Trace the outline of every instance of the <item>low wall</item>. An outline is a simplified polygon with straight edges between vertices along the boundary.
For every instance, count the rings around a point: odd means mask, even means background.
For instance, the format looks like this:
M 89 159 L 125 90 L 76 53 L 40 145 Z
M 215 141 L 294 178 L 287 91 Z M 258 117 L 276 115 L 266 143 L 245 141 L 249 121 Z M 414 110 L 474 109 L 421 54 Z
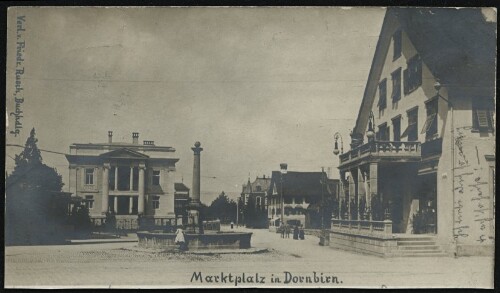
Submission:
M 381 256 L 390 256 L 392 251 L 397 250 L 397 240 L 385 237 L 379 237 L 375 235 L 362 235 L 350 233 L 342 232 L 330 231 L 330 247 L 354 252 L 359 253 Z
M 192 234 L 185 234 L 185 238 L 187 243 L 188 249 L 245 249 L 251 247 L 251 237 L 252 233 L 223 232 L 225 233 Z M 139 240 L 138 244 L 139 247 L 161 249 L 176 248 L 179 246 L 175 242 L 176 235 L 173 233 L 137 232 Z

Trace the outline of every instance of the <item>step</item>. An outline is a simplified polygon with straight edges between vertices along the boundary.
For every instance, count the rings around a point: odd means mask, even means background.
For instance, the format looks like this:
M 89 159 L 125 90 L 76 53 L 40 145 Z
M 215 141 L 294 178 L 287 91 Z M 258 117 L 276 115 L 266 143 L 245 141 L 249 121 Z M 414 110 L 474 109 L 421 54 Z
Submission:
M 434 241 L 437 239 L 434 237 L 428 237 L 422 236 L 424 237 L 399 237 L 395 239 L 399 242 L 400 241 Z
M 420 241 L 409 240 L 401 241 L 398 240 L 398 246 L 401 245 L 435 245 L 436 243 L 436 241 L 430 241 L 426 240 Z
M 416 246 L 398 246 L 398 250 L 408 251 L 421 250 L 441 250 L 440 246 L 438 245 L 420 245 Z
M 396 254 L 391 255 L 394 257 L 446 257 L 449 255 L 443 252 L 437 252 L 435 253 L 420 253 L 414 254 L 412 253 Z
M 444 253 L 443 251 L 439 249 L 440 250 L 428 250 L 422 249 L 424 250 L 398 250 L 393 252 L 397 254 L 402 254 L 406 255 L 407 254 L 424 254 L 429 253 L 433 254 L 440 253 Z

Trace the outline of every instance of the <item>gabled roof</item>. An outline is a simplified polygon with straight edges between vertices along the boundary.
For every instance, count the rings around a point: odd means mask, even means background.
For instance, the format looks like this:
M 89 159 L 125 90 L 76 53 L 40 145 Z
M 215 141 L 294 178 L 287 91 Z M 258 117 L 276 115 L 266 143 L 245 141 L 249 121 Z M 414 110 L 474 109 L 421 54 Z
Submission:
M 182 183 L 174 183 L 174 187 L 176 192 L 182 191 L 185 192 L 190 190 L 187 186 Z
M 99 155 L 100 157 L 107 158 L 118 158 L 139 159 L 143 159 L 148 158 L 150 157 L 146 155 L 126 148 L 122 148 L 120 149 L 119 149 L 104 153 Z
M 281 186 L 281 178 L 282 174 L 278 171 L 272 171 L 272 182 L 269 188 L 269 194 L 272 194 L 272 189 L 275 184 L 276 190 L 280 195 L 282 190 L 284 196 L 319 196 L 322 192 L 326 195 L 328 192 L 326 180 L 322 185 L 322 180 L 326 179 L 326 172 L 301 172 L 289 171 L 283 175 L 283 189 Z
M 368 121 L 368 114 L 372 107 L 386 56 L 391 40 L 391 29 L 398 25 L 405 32 L 425 64 L 434 76 L 444 85 L 457 85 L 470 88 L 488 88 L 493 95 L 495 86 L 496 42 L 496 23 L 487 22 L 482 14 L 481 8 L 464 8 L 460 9 L 448 8 L 405 8 L 393 7 L 387 9 L 366 85 L 361 105 L 353 132 L 355 134 L 363 133 Z

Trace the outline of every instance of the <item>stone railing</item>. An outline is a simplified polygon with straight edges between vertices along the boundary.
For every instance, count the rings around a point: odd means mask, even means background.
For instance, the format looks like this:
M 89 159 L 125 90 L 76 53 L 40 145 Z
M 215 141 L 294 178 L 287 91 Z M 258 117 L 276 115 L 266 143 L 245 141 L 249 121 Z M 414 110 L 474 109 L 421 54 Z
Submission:
M 363 157 L 370 155 L 381 156 L 413 156 L 420 157 L 421 153 L 421 143 L 417 141 L 406 142 L 402 141 L 374 141 L 362 145 L 355 148 L 350 151 L 339 156 L 341 165 L 343 164 L 357 159 Z
M 392 236 L 392 221 L 388 220 L 380 221 L 355 220 L 332 219 L 332 223 L 331 232 L 339 232 L 353 234 L 371 236 L 380 236 L 387 237 Z

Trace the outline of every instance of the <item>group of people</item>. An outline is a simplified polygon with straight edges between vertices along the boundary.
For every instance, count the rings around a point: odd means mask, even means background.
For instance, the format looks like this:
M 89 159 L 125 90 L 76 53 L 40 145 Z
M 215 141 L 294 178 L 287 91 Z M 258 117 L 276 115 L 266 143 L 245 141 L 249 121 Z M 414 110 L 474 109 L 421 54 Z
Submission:
M 305 239 L 305 235 L 304 230 L 302 225 L 295 225 L 293 229 L 293 239 L 295 240 L 299 240 L 297 239 L 303 240 Z M 290 238 L 290 234 L 292 229 L 292 226 L 288 224 L 284 225 L 285 224 L 281 224 L 280 228 L 281 234 L 281 238 Z

